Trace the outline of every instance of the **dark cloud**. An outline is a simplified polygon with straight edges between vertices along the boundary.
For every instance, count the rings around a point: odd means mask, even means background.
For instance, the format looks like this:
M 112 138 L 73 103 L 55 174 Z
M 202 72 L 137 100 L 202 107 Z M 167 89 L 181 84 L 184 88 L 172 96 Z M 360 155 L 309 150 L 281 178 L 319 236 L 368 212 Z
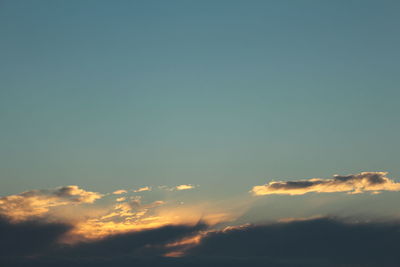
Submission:
M 56 245 L 58 239 L 70 229 L 70 226 L 64 224 L 54 223 L 48 223 L 37 221 L 27 221 L 19 223 L 13 223 L 4 217 L 0 217 L 0 259 L 20 257 L 18 258 L 35 256 L 42 253 L 46 253 Z
M 400 224 L 394 223 L 346 223 L 327 218 L 297 221 L 260 226 L 252 226 L 225 231 L 211 232 L 204 237 L 200 245 L 194 247 L 189 250 L 189 255 L 199 257 L 226 259 L 234 258 L 246 259 L 273 260 L 277 262 L 298 263 L 316 264 L 322 266 L 345 264 L 358 264 L 362 266 L 400 266 L 400 255 L 397 248 L 400 243 Z
M 249 266 L 254 267 L 319 267 L 322 265 L 317 265 L 313 263 L 307 263 L 279 262 L 267 259 L 260 260 L 258 259 L 225 258 L 227 259 L 212 258 L 214 259 L 193 257 L 189 258 L 166 258 L 158 257 L 142 259 L 144 258 L 121 257 L 110 259 L 75 259 L 67 258 L 62 260 L 53 258 L 26 260 L 6 261 L 4 266 L 11 267 L 93 267 L 144 267 L 205 267 L 209 266 L 224 267 L 245 267 Z M 334 266 L 336 265 L 323 265 L 325 267 Z
M 1 243 L 0 266 L 38 266 L 42 267 L 49 266 L 130 266 L 134 265 L 145 266 L 158 266 L 162 264 L 166 266 L 175 266 L 176 260 L 163 257 L 170 249 L 164 245 L 168 243 L 175 242 L 183 238 L 206 228 L 206 225 L 200 223 L 193 226 L 167 226 L 154 229 L 115 235 L 95 241 L 87 242 L 83 242 L 71 245 L 57 243 L 57 240 L 70 229 L 68 226 L 30 221 L 21 223 L 11 223 L 6 220 L 2 220 L 0 233 L 2 238 Z
M 377 193 L 384 190 L 389 191 L 400 191 L 400 183 L 397 183 L 386 177 L 387 173 L 385 172 L 364 172 L 357 174 L 344 176 L 336 175 L 331 179 L 312 178 L 307 180 L 270 182 L 270 183 L 264 185 L 254 186 L 251 191 L 255 195 L 287 194 L 288 195 L 301 195 L 312 192 L 323 193 L 339 192 L 360 193 L 366 191 L 370 191 Z
M 98 267 L 107 266 L 208 266 L 285 266 L 394 266 L 399 266 L 400 260 L 398 249 L 400 242 L 400 224 L 383 222 L 345 222 L 328 218 L 283 222 L 265 225 L 237 227 L 216 231 L 209 231 L 201 224 L 194 226 L 170 226 L 139 232 L 115 235 L 101 240 L 69 246 L 55 246 L 55 241 L 69 228 L 63 225 L 28 222 L 17 224 L 11 224 L 2 220 L 1 229 L 2 243 L 1 266 L 13 267 L 18 266 L 46 267 L 51 266 L 61 267 L 66 266 L 94 266 Z M 167 258 L 162 256 L 172 249 L 165 245 L 203 232 L 200 243 L 185 250 L 185 256 L 181 258 Z

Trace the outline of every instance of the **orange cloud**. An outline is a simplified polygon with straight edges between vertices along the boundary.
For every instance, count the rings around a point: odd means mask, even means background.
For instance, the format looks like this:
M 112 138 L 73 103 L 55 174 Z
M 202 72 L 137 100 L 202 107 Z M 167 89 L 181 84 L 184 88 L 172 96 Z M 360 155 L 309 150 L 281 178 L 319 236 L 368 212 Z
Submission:
M 197 224 L 201 221 L 209 225 L 215 225 L 222 222 L 227 222 L 237 218 L 237 214 L 222 207 L 217 207 L 214 205 L 205 203 L 192 205 L 184 205 L 173 203 L 169 204 L 159 200 L 146 204 L 141 204 L 141 198 L 135 198 L 125 202 L 116 204 L 105 214 L 76 222 L 74 229 L 64 238 L 64 242 L 69 243 L 73 243 L 83 240 L 92 240 L 101 239 L 108 236 L 123 233 L 153 229 L 169 225 L 185 225 L 192 226 Z
M 163 255 L 166 257 L 170 257 L 177 258 L 181 257 L 186 256 L 186 252 L 192 248 L 200 244 L 205 237 L 210 234 L 228 233 L 232 231 L 244 230 L 252 226 L 249 224 L 244 224 L 242 225 L 228 226 L 223 228 L 219 230 L 215 229 L 208 229 L 203 231 L 199 231 L 193 235 L 185 237 L 177 241 L 171 243 L 165 244 L 165 248 L 171 249 Z
M 126 190 L 120 189 L 121 190 L 117 190 L 112 193 L 113 194 L 118 195 L 127 193 L 127 191 Z
M 189 185 L 184 184 L 180 185 L 179 185 L 174 188 L 179 191 L 182 190 L 187 190 L 195 188 L 195 186 L 188 184 Z
M 278 194 L 295 195 L 301 195 L 312 192 L 322 193 L 341 192 L 347 192 L 353 194 L 362 193 L 366 191 L 371 191 L 375 194 L 381 191 L 400 191 L 400 183 L 397 183 L 386 177 L 387 172 L 364 172 L 357 174 L 344 176 L 336 175 L 330 179 L 312 178 L 312 179 L 293 181 L 285 181 L 271 182 L 264 185 L 254 186 L 251 191 L 255 196 L 264 195 Z
M 71 230 L 62 237 L 62 242 L 71 244 L 82 241 L 101 239 L 112 235 L 135 231 L 149 230 L 169 225 L 185 225 L 192 226 L 202 222 L 208 225 L 215 225 L 219 223 L 231 221 L 237 218 L 243 210 L 239 205 L 232 206 L 232 201 L 206 202 L 189 203 L 185 204 L 179 199 L 171 200 L 171 195 L 168 196 L 169 201 L 159 200 L 143 201 L 142 196 L 130 196 L 126 195 L 106 198 L 100 203 L 95 205 L 77 205 L 84 203 L 92 203 L 103 196 L 102 194 L 83 190 L 77 186 L 66 186 L 49 190 L 33 190 L 0 198 L 0 216 L 5 215 L 11 220 L 16 222 L 39 218 L 44 221 L 65 223 L 72 226 Z M 190 189 L 195 186 L 189 185 L 180 185 L 172 188 L 172 192 Z M 150 190 L 148 188 L 141 191 Z
M 117 202 L 121 202 L 126 200 L 126 197 L 121 197 L 116 199 Z
M 171 243 L 165 244 L 165 248 L 173 249 L 164 254 L 165 257 L 169 257 L 176 258 L 182 257 L 186 255 L 186 251 L 199 244 L 204 236 L 209 232 L 207 231 L 201 231 L 192 236 L 186 237 L 182 239 Z
M 3 215 L 15 221 L 21 221 L 31 217 L 40 216 L 46 214 L 50 208 L 70 204 L 74 205 L 84 203 L 92 203 L 96 200 L 102 197 L 101 193 L 86 191 L 75 185 L 71 185 L 49 190 L 33 190 L 24 192 L 16 195 L 12 195 L 0 198 L 0 215 Z
M 147 186 L 143 187 L 142 187 L 135 190 L 132 191 L 134 192 L 138 192 L 151 191 L 151 187 Z

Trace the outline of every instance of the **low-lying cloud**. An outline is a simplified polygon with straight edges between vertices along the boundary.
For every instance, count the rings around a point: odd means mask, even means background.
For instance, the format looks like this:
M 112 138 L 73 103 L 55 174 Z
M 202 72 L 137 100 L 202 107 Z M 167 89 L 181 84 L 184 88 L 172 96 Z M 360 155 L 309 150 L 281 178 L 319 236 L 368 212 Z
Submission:
M 191 226 L 180 225 L 163 227 L 136 232 L 128 232 L 89 242 L 78 243 L 68 246 L 57 244 L 57 239 L 64 234 L 68 227 L 56 224 L 42 224 L 35 222 L 14 224 L 0 220 L 0 233 L 4 238 L 0 242 L 0 262 L 7 266 L 86 266 L 155 266 L 229 266 L 233 267 L 246 266 L 312 266 L 316 267 L 329 266 L 398 266 L 400 257 L 397 251 L 400 240 L 400 224 L 395 222 L 366 222 L 344 221 L 327 217 L 315 219 L 274 223 L 262 225 L 247 225 L 214 230 L 201 223 Z M 179 257 L 166 257 L 166 255 L 178 255 Z M 178 251 L 185 251 L 181 255 Z
M 21 222 L 11 222 L 8 218 L 0 216 L 0 260 L 11 257 L 18 257 L 29 256 L 41 253 L 47 253 L 51 247 L 57 244 L 59 238 L 64 234 L 70 230 L 71 226 L 60 223 L 48 223 L 38 220 L 32 220 Z
M 378 193 L 381 191 L 400 191 L 400 183 L 397 183 L 387 177 L 386 178 L 387 172 L 364 172 L 357 174 L 344 176 L 336 175 L 330 179 L 313 178 L 311 179 L 292 181 L 274 181 L 264 185 L 254 186 L 251 191 L 255 195 L 270 195 L 274 194 L 297 195 L 301 195 L 312 192 L 320 193 L 347 192 L 353 194 L 362 193 L 368 191 L 374 193 Z
M 194 246 L 187 252 L 190 256 L 229 259 L 235 258 L 240 259 L 253 259 L 266 262 L 270 260 L 282 263 L 286 262 L 288 266 L 336 266 L 346 264 L 353 264 L 350 266 L 396 266 L 400 261 L 400 257 L 397 252 L 398 242 L 400 242 L 400 224 L 393 222 L 347 222 L 326 217 L 315 219 L 274 223 L 267 225 L 257 225 L 241 227 L 218 231 L 211 231 L 204 236 L 198 246 Z
M 63 235 L 62 242 L 66 244 L 102 239 L 113 235 L 136 231 L 148 230 L 170 225 L 195 225 L 201 220 L 210 225 L 229 220 L 234 216 L 221 207 L 216 207 L 202 202 L 192 203 L 185 203 L 179 199 L 179 195 L 173 196 L 178 190 L 174 187 L 166 200 L 162 191 L 146 196 L 150 199 L 143 200 L 143 196 L 134 195 L 129 191 L 122 189 L 109 193 L 100 193 L 88 191 L 73 185 L 52 189 L 32 190 L 0 198 L 0 215 L 12 222 L 18 223 L 26 221 L 39 220 L 46 222 L 62 222 L 73 226 L 67 234 Z M 150 191 L 151 187 L 141 187 L 136 192 Z M 99 204 L 93 205 L 98 198 L 104 198 Z M 190 185 L 185 185 L 179 188 L 183 190 L 189 189 Z M 85 203 L 90 205 L 77 205 Z
M 400 239 L 400 223 L 395 221 L 387 222 L 369 220 L 365 222 L 359 219 L 351 220 L 341 220 L 323 216 L 327 212 L 318 217 L 279 219 L 275 223 L 252 225 L 254 218 L 246 217 L 243 212 L 257 200 L 244 192 L 242 197 L 223 201 L 210 199 L 205 200 L 191 199 L 179 191 L 178 186 L 157 188 L 149 194 L 135 194 L 132 190 L 101 194 L 84 190 L 75 185 L 46 190 L 34 190 L 0 198 L 0 265 L 9 267 L 20 266 L 97 266 L 227 266 L 340 266 L 344 265 L 371 266 L 398 266 L 400 259 L 396 249 Z M 343 176 L 337 175 L 330 179 L 317 178 L 297 181 L 276 182 L 254 187 L 252 191 L 255 195 L 279 194 L 300 195 L 310 192 L 337 192 L 360 193 L 368 191 L 374 193 L 385 190 L 400 191 L 400 185 L 387 177 L 385 172 L 364 172 L 359 174 Z M 192 189 L 193 185 L 183 184 L 181 190 Z M 101 201 L 91 205 L 76 205 L 84 203 L 90 204 L 103 197 Z

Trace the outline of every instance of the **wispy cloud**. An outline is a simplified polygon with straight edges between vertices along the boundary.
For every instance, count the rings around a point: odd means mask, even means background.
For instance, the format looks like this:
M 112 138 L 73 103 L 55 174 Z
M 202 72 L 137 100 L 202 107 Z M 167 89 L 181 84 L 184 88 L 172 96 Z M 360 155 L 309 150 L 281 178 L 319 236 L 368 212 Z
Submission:
M 178 189 L 178 191 L 185 190 L 194 189 L 195 187 L 194 185 L 186 184 L 181 184 L 183 185 L 179 185 L 175 187 L 177 191 Z
M 341 192 L 347 192 L 353 194 L 369 191 L 373 193 L 378 193 L 381 191 L 400 191 L 400 183 L 397 183 L 387 177 L 386 178 L 387 172 L 363 172 L 358 174 L 342 176 L 337 174 L 333 178 L 329 179 L 314 178 L 310 179 L 293 181 L 274 181 L 264 185 L 254 186 L 251 191 L 255 195 L 259 196 L 260 195 L 282 194 L 291 195 L 301 195 L 312 192 L 322 193 Z
M 158 189 L 169 191 L 177 191 L 188 190 L 196 188 L 197 186 L 189 184 L 181 184 L 183 185 L 179 185 L 171 187 L 165 186 L 165 185 L 157 187 L 160 188 Z
M 117 195 L 123 194 L 127 193 L 127 190 L 121 189 L 119 190 L 117 190 L 112 193 L 112 194 Z
M 126 200 L 126 197 L 120 197 L 116 199 L 117 202 L 121 202 Z
M 132 191 L 134 192 L 140 192 L 151 191 L 151 187 L 147 186 L 145 186 L 140 188 L 139 188 L 135 190 Z

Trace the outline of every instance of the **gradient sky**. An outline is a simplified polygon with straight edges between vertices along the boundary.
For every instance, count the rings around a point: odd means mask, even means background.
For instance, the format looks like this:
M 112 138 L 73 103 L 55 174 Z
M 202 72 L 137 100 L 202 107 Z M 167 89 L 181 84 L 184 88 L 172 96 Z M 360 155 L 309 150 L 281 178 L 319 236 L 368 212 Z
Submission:
M 400 1 L 336 0 L 290 0 L 261 1 L 210 0 L 189 1 L 17 0 L 0 0 L 0 266 L 105 266 L 283 266 L 400 266 L 398 247 L 400 240 L 400 171 L 399 159 L 400 113 Z
M 400 174 L 398 160 L 400 127 L 399 120 L 400 48 L 400 3 L 396 1 L 87 1 L 4 1 L 0 1 L 0 145 L 1 195 L 13 194 L 33 188 L 51 188 L 64 185 L 76 184 L 94 191 L 106 192 L 129 187 L 187 184 L 199 185 L 203 195 L 211 198 L 246 193 L 253 186 L 273 180 L 286 180 L 349 174 L 364 171 L 388 171 L 395 180 Z

